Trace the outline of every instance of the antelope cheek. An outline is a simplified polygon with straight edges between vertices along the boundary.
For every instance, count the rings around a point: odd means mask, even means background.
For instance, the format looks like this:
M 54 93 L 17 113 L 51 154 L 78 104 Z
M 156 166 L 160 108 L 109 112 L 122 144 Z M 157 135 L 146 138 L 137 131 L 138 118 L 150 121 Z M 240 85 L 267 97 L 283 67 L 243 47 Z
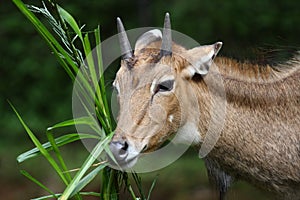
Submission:
M 153 105 L 151 109 L 149 114 L 150 116 L 151 121 L 157 124 L 164 124 L 165 120 L 166 122 L 167 114 L 165 110 L 161 105 L 157 104 L 158 105 Z

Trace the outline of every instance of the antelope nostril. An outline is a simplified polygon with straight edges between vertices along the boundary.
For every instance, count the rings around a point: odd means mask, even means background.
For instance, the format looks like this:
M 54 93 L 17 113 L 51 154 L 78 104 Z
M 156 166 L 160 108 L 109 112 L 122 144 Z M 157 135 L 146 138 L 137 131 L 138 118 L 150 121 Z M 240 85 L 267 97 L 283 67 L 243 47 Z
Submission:
M 128 151 L 127 153 L 128 147 L 128 143 L 125 141 L 122 145 L 122 146 L 119 151 L 119 155 L 120 157 L 124 157 L 128 155 Z
M 128 144 L 125 140 L 123 147 L 121 149 L 125 151 L 129 150 L 128 149 Z
M 116 158 L 117 159 L 123 159 L 128 155 L 128 151 L 127 151 L 129 146 L 127 142 L 125 141 L 113 141 L 115 142 L 111 142 L 110 147 L 110 148 L 112 152 Z

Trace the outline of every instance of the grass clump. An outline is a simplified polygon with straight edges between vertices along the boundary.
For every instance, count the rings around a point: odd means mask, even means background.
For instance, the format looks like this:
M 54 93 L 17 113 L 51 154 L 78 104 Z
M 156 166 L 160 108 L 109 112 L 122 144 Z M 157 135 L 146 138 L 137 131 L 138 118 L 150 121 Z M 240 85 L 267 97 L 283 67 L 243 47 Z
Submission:
M 103 69 L 101 51 L 100 27 L 90 31 L 83 31 L 84 26 L 79 26 L 73 16 L 55 2 L 51 0 L 42 3 L 43 7 L 39 7 L 25 4 L 20 0 L 13 0 L 14 3 L 25 16 L 34 26 L 38 32 L 46 42 L 57 59 L 72 81 L 76 88 L 75 94 L 85 113 L 85 116 L 77 116 L 73 119 L 67 120 L 50 127 L 46 129 L 47 142 L 42 143 L 27 125 L 15 108 L 10 102 L 10 104 L 27 133 L 35 146 L 36 147 L 18 156 L 17 161 L 21 163 L 37 156 L 43 156 L 66 187 L 63 192 L 57 194 L 25 170 L 20 170 L 22 174 L 46 191 L 49 194 L 36 199 L 42 199 L 57 198 L 63 200 L 72 198 L 77 199 L 82 199 L 86 195 L 99 197 L 99 199 L 108 200 L 120 198 L 120 189 L 125 188 L 133 199 L 150 199 L 150 194 L 146 196 L 143 191 L 140 177 L 135 173 L 129 174 L 109 168 L 105 157 L 97 161 L 100 155 L 104 153 L 110 154 L 108 146 L 113 134 L 114 126 L 107 100 L 105 82 L 104 84 Z M 61 147 L 79 140 L 88 140 L 96 141 L 89 155 L 78 169 L 75 174 L 69 172 L 73 171 L 67 167 L 67 163 L 61 152 Z M 83 192 L 82 189 L 94 179 L 101 172 L 101 182 L 99 185 L 100 191 L 96 192 Z M 61 134 L 61 136 L 55 137 L 56 131 L 69 127 L 77 127 L 79 126 L 89 127 L 87 128 L 92 131 Z M 40 21 L 37 15 L 46 18 L 50 26 L 50 29 Z M 133 180 L 134 184 L 138 189 L 135 193 L 130 180 Z M 96 47 L 92 53 L 92 43 Z M 153 190 L 154 183 L 150 189 L 149 193 Z M 128 178 L 132 175 L 132 179 Z

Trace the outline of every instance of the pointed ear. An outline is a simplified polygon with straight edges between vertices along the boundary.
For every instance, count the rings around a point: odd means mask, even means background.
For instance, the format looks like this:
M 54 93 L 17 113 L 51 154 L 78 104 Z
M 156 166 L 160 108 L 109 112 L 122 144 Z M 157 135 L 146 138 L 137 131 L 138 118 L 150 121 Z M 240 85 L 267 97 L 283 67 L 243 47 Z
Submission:
M 135 47 L 135 52 L 137 52 L 141 50 L 142 49 L 146 48 L 149 44 L 153 42 L 162 40 L 162 32 L 158 29 L 154 29 L 147 32 L 146 32 L 140 36 L 136 42 Z
M 221 42 L 216 42 L 215 44 L 211 45 L 207 45 L 196 47 L 187 51 L 187 58 L 190 64 L 190 65 L 185 68 L 182 72 L 184 76 L 188 78 L 192 78 L 195 74 L 205 75 L 208 73 L 209 69 L 212 64 L 213 60 L 221 48 L 223 43 Z

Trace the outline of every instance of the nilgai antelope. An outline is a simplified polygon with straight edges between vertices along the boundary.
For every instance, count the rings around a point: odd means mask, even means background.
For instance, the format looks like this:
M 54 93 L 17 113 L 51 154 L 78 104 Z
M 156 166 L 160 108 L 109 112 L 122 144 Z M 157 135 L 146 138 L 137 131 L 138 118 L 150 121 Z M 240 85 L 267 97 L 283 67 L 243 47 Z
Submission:
M 300 57 L 296 56 L 287 63 L 276 66 L 263 66 L 240 62 L 227 58 L 215 58 L 222 45 L 221 42 L 188 49 L 176 44 L 172 40 L 169 15 L 166 14 L 163 33 L 156 29 L 145 33 L 137 40 L 134 51 L 131 47 L 120 19 L 117 19 L 122 57 L 121 66 L 112 85 L 117 89 L 120 108 L 115 134 L 110 144 L 111 151 L 120 166 L 129 167 L 133 166 L 141 153 L 153 151 L 158 148 L 169 138 L 178 133 L 183 143 L 189 142 L 200 149 L 212 120 L 211 107 L 215 99 L 225 98 L 226 102 L 225 106 L 226 116 L 218 140 L 208 155 L 204 158 L 208 171 L 211 180 L 216 183 L 222 198 L 233 179 L 242 179 L 258 187 L 275 193 L 279 199 L 300 199 Z M 223 84 L 217 84 L 221 80 Z

